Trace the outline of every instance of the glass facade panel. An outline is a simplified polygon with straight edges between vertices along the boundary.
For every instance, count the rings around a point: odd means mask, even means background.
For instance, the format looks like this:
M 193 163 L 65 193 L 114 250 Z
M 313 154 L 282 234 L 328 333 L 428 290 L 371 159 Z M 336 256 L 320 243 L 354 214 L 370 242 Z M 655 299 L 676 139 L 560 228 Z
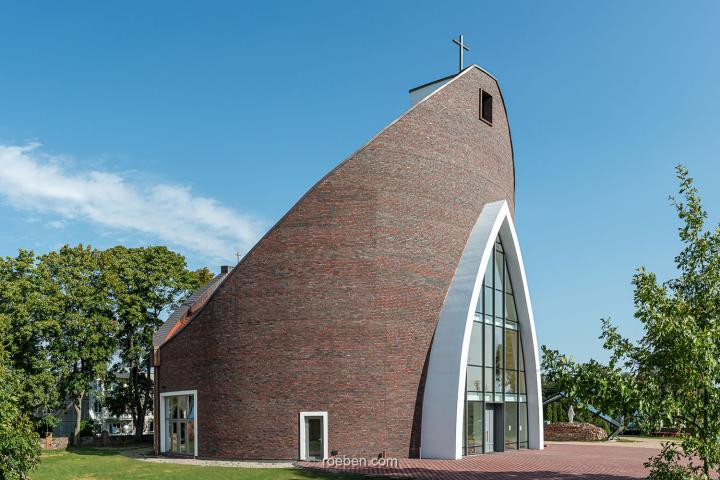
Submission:
M 484 404 L 479 401 L 469 401 L 467 405 L 466 424 L 466 455 L 471 455 L 479 453 L 482 453 L 482 449 L 484 430 L 483 431 L 484 409 Z
M 504 298 L 503 292 L 499 290 L 495 290 L 495 309 L 494 313 L 496 318 L 502 319 L 504 314 Z
M 513 402 L 505 402 L 505 429 L 504 433 L 505 449 L 517 449 L 518 435 L 518 404 Z
M 504 276 L 504 254 L 496 250 L 495 255 L 494 263 L 495 267 L 495 276 L 494 274 L 495 282 L 494 287 L 499 290 L 502 289 L 503 280 Z
M 525 372 L 518 372 L 518 393 L 523 395 L 527 393 L 526 390 L 526 383 Z
M 493 382 L 494 376 L 492 368 L 485 368 L 485 382 L 484 380 L 485 387 L 485 391 L 491 393 L 493 392 Z
M 485 273 L 482 293 L 475 308 L 476 314 L 471 333 L 466 378 L 466 390 L 464 451 L 466 455 L 483 453 L 483 440 L 485 433 L 483 429 L 484 416 L 486 408 L 504 416 L 502 423 L 497 425 L 497 431 L 493 431 L 496 444 L 505 445 L 505 449 L 527 448 L 527 414 L 526 391 L 521 332 L 505 258 L 499 238 L 494 248 Z
M 495 365 L 496 369 L 502 369 L 504 365 L 503 335 L 503 327 L 495 327 L 494 349 L 495 353 Z
M 495 327 L 495 352 L 494 356 L 495 368 L 495 392 L 503 392 L 503 358 L 504 356 L 502 338 L 503 340 L 503 329 L 499 327 Z
M 504 392 L 507 394 L 514 394 L 518 393 L 518 372 L 513 370 L 506 370 L 505 375 L 505 381 Z
M 493 363 L 493 326 L 485 324 L 485 333 L 484 344 L 485 348 L 484 359 L 484 365 L 492 367 Z
M 507 294 L 505 296 L 505 317 L 507 321 L 512 322 L 517 322 L 517 315 L 515 307 L 513 295 Z
M 493 288 L 493 272 L 492 268 L 487 268 L 485 273 L 484 282 L 487 287 L 492 288 Z M 491 265 L 494 263 L 494 249 L 490 256 L 489 265 Z
M 467 369 L 467 391 L 482 391 L 483 382 L 482 377 L 482 367 L 468 366 Z
M 528 421 L 527 420 L 527 403 L 521 403 L 518 405 L 519 409 L 518 439 L 521 445 L 525 443 L 524 448 L 527 448 L 528 437 L 527 428 Z
M 517 346 L 518 342 L 518 336 L 517 331 L 506 329 L 505 332 L 505 368 L 507 369 L 518 370 L 518 350 Z
M 493 313 L 493 289 L 490 287 L 485 287 L 485 293 L 484 297 L 485 301 L 485 305 L 484 312 L 486 316 L 492 317 Z
M 483 324 L 473 324 L 471 334 L 471 336 L 468 354 L 468 364 L 483 366 L 483 341 L 482 337 L 483 329 Z

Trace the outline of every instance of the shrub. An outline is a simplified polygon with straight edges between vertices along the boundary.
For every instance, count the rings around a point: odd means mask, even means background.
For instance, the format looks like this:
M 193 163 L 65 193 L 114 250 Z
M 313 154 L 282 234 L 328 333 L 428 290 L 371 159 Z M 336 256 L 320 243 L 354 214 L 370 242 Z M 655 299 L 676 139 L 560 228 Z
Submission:
M 672 443 L 668 443 L 663 445 L 662 451 L 643 465 L 652 471 L 648 477 L 649 480 L 685 480 L 706 479 L 701 467 L 693 464 L 692 462 L 685 462 L 687 456 L 683 453 L 678 445 Z
M 7 480 L 23 480 L 29 478 L 28 473 L 35 468 L 39 461 L 40 451 L 38 436 L 29 417 L 21 411 L 18 405 L 18 393 L 20 389 L 20 382 L 14 372 L 3 363 L 0 363 L 0 478 Z
M 81 420 L 81 426 L 79 436 L 93 436 L 100 433 L 101 426 L 93 421 L 91 420 Z

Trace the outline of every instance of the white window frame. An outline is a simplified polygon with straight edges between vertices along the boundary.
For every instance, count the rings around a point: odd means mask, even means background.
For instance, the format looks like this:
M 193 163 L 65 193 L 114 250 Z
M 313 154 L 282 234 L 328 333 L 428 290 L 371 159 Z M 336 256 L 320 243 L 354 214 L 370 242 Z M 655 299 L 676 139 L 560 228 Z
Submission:
M 308 411 L 306 412 L 300 412 L 299 417 L 299 456 L 300 460 L 308 460 L 307 455 L 305 437 L 306 433 L 305 428 L 305 420 L 309 417 L 322 417 L 323 423 L 323 460 L 329 459 L 328 438 L 328 413 L 325 411 Z
M 198 421 L 198 401 L 197 390 L 182 390 L 184 391 L 160 392 L 160 449 L 161 453 L 166 453 L 167 449 L 166 442 L 166 431 L 167 427 L 166 422 L 166 406 L 165 398 L 168 397 L 184 395 L 193 395 L 194 427 L 194 456 L 198 457 L 198 440 L 199 436 Z

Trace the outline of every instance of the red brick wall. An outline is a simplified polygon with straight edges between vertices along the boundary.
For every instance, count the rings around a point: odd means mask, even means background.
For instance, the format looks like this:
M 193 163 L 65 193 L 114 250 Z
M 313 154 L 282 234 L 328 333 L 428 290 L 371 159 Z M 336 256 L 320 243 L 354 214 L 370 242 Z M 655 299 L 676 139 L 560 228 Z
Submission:
M 69 437 L 46 437 L 44 438 L 40 438 L 39 441 L 40 448 L 46 450 L 50 450 L 67 449 L 69 442 Z
M 415 456 L 419 447 L 423 373 L 439 311 L 472 226 L 486 203 L 503 199 L 514 205 L 514 177 L 511 142 L 504 108 L 496 81 L 478 69 L 472 69 L 395 122 L 311 189 L 247 256 L 207 305 L 188 326 L 160 349 L 159 391 L 197 389 L 199 454 L 206 457 L 294 459 L 298 457 L 298 419 L 300 411 L 327 411 L 329 415 L 329 449 L 352 456 L 375 456 L 385 449 L 391 457 Z M 479 120 L 478 103 L 480 87 L 494 96 L 493 127 Z

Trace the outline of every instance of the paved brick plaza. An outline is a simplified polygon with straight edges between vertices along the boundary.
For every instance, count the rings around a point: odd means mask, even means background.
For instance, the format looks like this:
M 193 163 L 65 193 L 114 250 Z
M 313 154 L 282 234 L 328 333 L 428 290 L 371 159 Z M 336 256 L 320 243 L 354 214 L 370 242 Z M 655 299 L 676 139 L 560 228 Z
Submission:
M 644 478 L 648 475 L 643 463 L 657 451 L 653 449 L 619 446 L 560 444 L 550 444 L 544 451 L 524 450 L 499 454 L 468 457 L 458 461 L 448 460 L 400 460 L 398 469 L 364 468 L 346 468 L 342 470 L 404 478 L 455 480 L 477 479 L 490 480 L 511 480 L 529 479 L 552 480 L 616 480 Z M 318 465 L 304 462 L 299 465 L 311 467 Z

